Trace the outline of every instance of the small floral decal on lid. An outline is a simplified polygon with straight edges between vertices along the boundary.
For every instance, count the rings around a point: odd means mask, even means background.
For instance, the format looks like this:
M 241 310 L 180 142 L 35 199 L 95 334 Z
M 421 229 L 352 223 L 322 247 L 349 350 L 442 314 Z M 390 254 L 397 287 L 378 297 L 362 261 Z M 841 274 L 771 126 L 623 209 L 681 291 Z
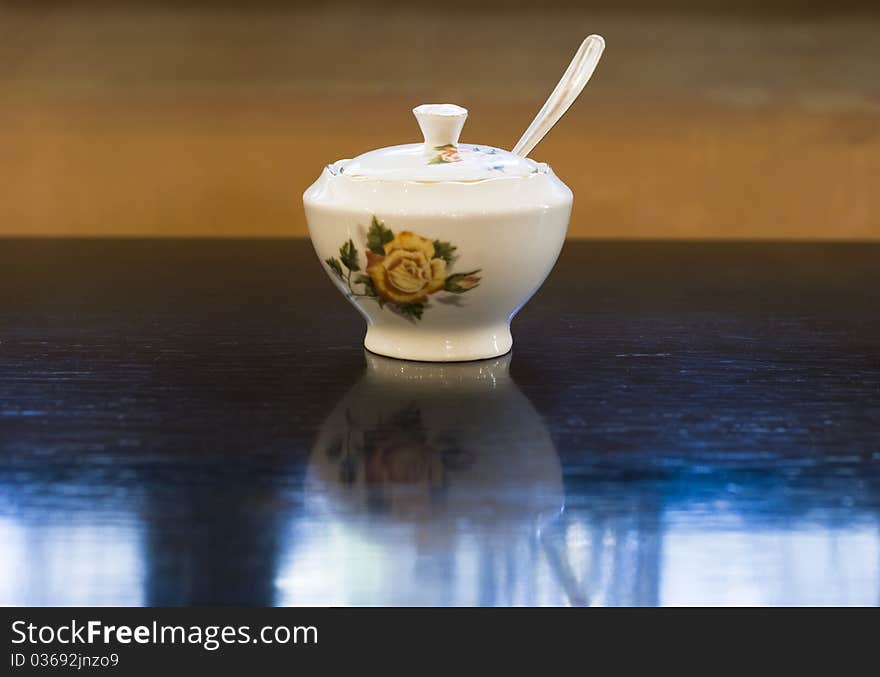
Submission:
M 350 297 L 375 300 L 378 304 L 414 322 L 422 319 L 424 311 L 430 307 L 429 297 L 441 293 L 457 295 L 465 293 L 480 285 L 479 269 L 467 272 L 451 273 L 456 259 L 456 246 L 448 242 L 427 238 L 410 231 L 393 232 L 373 215 L 365 243 L 366 264 L 362 273 L 359 251 L 351 238 L 339 248 L 339 258 L 333 257 L 325 260 L 326 265 L 347 286 Z
M 433 147 L 436 154 L 432 155 L 428 161 L 428 165 L 454 163 L 469 159 L 479 163 L 488 170 L 500 172 L 505 172 L 504 164 L 498 160 L 499 153 L 498 149 L 488 146 L 457 146 L 452 143 Z
M 445 144 L 434 148 L 438 153 L 429 160 L 429 164 L 441 164 L 459 162 L 462 160 L 457 148 L 454 144 Z

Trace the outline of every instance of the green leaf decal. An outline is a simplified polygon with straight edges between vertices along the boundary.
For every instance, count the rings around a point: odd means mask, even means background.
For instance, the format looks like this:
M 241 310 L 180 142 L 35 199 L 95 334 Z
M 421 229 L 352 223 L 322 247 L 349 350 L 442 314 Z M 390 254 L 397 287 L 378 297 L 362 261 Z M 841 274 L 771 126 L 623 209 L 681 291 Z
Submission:
M 342 264 L 346 266 L 350 271 L 355 272 L 360 270 L 358 259 L 358 252 L 353 242 L 350 238 L 339 250 Z
M 396 308 L 401 315 L 413 320 L 421 320 L 424 310 L 426 304 L 419 302 L 412 302 L 414 303 L 397 304 Z
M 457 247 L 448 242 L 438 241 L 440 240 L 434 240 L 433 244 L 434 248 L 434 258 L 439 259 L 443 259 L 449 266 L 455 261 L 455 252 Z
M 481 271 L 479 269 L 470 272 L 454 274 L 447 277 L 444 286 L 445 291 L 457 294 L 465 293 L 478 286 L 480 282 L 481 278 L 475 275 Z
M 374 215 L 367 236 L 367 246 L 373 253 L 385 255 L 384 245 L 394 239 L 394 235 L 392 231 L 384 226 L 384 223 L 379 221 Z
M 339 261 L 335 258 L 330 258 L 324 261 L 340 278 L 344 277 L 342 269 Z
M 355 283 L 362 284 L 364 285 L 364 294 L 376 299 L 380 307 L 384 307 L 385 301 L 377 292 L 372 278 L 368 275 L 360 274 L 355 279 Z

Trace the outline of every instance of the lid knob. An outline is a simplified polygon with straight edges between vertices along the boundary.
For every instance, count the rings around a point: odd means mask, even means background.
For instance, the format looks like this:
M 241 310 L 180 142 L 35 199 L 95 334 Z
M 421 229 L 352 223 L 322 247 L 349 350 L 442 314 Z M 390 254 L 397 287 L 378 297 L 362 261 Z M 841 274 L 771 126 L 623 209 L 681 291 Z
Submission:
M 453 104 L 424 104 L 412 109 L 424 137 L 426 154 L 436 153 L 437 150 L 450 146 L 454 147 L 457 143 L 468 113 L 467 109 Z

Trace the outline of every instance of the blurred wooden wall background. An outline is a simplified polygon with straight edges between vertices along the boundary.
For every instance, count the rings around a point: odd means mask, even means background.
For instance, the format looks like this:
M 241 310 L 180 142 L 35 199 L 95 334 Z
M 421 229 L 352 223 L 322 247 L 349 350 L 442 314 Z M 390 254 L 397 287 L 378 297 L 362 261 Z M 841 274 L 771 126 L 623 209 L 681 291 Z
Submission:
M 419 140 L 410 109 L 420 102 L 452 101 L 471 109 L 464 139 L 510 147 L 546 96 L 584 34 L 600 32 L 608 39 L 607 56 L 582 99 L 537 151 L 576 192 L 571 235 L 580 237 L 880 239 L 880 10 L 875 2 L 794 0 L 674 2 L 661 1 L 439 3 L 415 1 L 362 3 L 246 2 L 21 2 L 0 4 L 0 235 L 139 236 L 281 236 L 305 234 L 300 195 L 326 162 L 379 146 Z

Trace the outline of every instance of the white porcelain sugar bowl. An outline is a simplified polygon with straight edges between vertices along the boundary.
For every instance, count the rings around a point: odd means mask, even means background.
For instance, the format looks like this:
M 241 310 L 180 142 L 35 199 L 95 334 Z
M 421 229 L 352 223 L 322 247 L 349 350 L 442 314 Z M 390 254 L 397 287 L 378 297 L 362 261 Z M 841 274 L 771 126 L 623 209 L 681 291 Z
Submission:
M 461 361 L 495 357 L 511 350 L 510 320 L 549 275 L 563 245 L 572 204 L 572 192 L 545 164 L 488 145 L 458 142 L 468 110 L 452 104 L 419 105 L 414 111 L 425 142 L 378 149 L 328 165 L 303 197 L 312 244 L 333 281 L 366 318 L 368 325 L 364 346 L 372 352 L 396 358 L 429 361 Z

